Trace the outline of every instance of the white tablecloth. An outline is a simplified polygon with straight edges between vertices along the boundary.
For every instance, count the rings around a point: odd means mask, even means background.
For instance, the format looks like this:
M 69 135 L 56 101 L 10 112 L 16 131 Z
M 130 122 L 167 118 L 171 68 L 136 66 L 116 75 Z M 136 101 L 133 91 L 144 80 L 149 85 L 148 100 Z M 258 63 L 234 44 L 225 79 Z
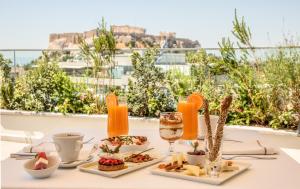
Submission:
M 227 138 L 246 141 L 258 139 L 275 147 L 280 153 L 277 160 L 259 160 L 251 159 L 243 160 L 251 163 L 252 167 L 247 171 L 224 183 L 220 186 L 216 186 L 154 175 L 149 172 L 150 167 L 115 178 L 107 178 L 102 176 L 81 172 L 76 169 L 58 169 L 50 178 L 44 179 L 32 179 L 23 169 L 24 161 L 20 160 L 8 159 L 1 161 L 1 187 L 4 188 L 51 188 L 64 189 L 69 188 L 96 189 L 115 189 L 119 188 L 134 189 L 148 189 L 153 188 L 160 189 L 164 188 L 177 189 L 198 189 L 202 188 L 207 189 L 215 188 L 230 189 L 258 189 L 262 188 L 267 189 L 296 189 L 300 188 L 300 164 L 279 149 L 282 148 L 291 148 L 300 149 L 300 138 L 289 136 L 281 136 L 262 134 L 255 131 L 251 131 L 227 128 L 225 131 Z M 160 139 L 157 125 L 152 128 L 145 128 L 141 126 L 137 128 L 131 128 L 130 134 L 142 135 L 146 135 L 154 146 L 166 152 L 168 146 L 167 142 Z M 86 134 L 86 139 L 94 135 L 98 140 L 106 135 L 106 128 L 100 128 L 96 130 L 92 130 L 88 129 L 79 131 Z M 50 139 L 52 134 L 49 134 L 45 141 Z

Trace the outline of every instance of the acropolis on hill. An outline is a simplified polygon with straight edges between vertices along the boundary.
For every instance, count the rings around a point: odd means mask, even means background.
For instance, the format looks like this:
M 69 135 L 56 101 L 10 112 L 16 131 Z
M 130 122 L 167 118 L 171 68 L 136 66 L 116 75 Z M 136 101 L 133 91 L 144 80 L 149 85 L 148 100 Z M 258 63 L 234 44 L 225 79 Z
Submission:
M 159 47 L 170 48 L 195 48 L 201 46 L 197 40 L 194 41 L 186 38 L 177 38 L 175 32 L 160 32 L 159 35 L 155 35 L 147 34 L 145 28 L 125 25 L 120 26 L 112 25 L 111 27 L 116 39 L 117 43 L 117 48 L 121 49 L 122 48 L 143 48 L 155 46 Z M 97 33 L 97 29 L 92 30 L 83 32 L 84 33 L 54 33 L 50 34 L 49 39 L 49 44 L 48 49 L 77 49 L 79 45 L 79 38 L 81 37 L 85 39 L 88 43 L 92 43 L 93 38 Z

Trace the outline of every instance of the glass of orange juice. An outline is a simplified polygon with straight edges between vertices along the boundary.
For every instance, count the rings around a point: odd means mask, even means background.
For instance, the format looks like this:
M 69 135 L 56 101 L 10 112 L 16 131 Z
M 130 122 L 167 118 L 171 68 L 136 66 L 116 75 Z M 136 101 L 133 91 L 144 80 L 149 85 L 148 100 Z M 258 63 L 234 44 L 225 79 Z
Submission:
M 183 119 L 183 134 L 181 138 L 181 139 L 186 140 L 196 140 L 198 136 L 198 111 L 202 106 L 203 102 L 203 98 L 201 94 L 199 93 L 193 93 L 187 97 L 181 97 L 177 106 L 177 110 L 182 113 Z
M 177 108 L 178 112 L 181 112 L 183 117 L 183 134 L 181 138 L 181 139 L 188 140 L 193 140 L 197 139 L 198 131 L 198 112 L 195 107 L 194 103 L 186 101 L 186 97 L 181 97 L 178 103 Z
M 107 128 L 108 136 L 110 137 L 124 135 L 128 135 L 128 129 L 129 131 L 128 124 L 128 109 L 125 97 L 121 97 L 117 98 L 117 97 L 110 94 L 109 94 L 106 99 L 108 111 L 108 123 Z

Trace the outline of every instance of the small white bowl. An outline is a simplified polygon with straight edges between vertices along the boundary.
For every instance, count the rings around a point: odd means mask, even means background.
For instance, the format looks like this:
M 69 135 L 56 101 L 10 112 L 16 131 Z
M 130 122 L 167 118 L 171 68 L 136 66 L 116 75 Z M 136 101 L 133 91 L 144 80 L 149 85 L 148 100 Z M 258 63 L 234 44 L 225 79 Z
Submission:
M 36 160 L 34 159 L 29 160 L 25 162 L 24 167 L 25 171 L 33 177 L 36 178 L 46 178 L 50 176 L 51 176 L 51 174 L 55 172 L 55 170 L 59 167 L 60 161 L 57 156 L 48 156 L 48 167 L 47 169 L 35 170 L 34 169 L 34 165 Z
M 206 155 L 192 155 L 187 153 L 186 155 L 188 164 L 193 165 L 201 165 L 199 166 L 204 167 L 205 163 L 205 159 Z

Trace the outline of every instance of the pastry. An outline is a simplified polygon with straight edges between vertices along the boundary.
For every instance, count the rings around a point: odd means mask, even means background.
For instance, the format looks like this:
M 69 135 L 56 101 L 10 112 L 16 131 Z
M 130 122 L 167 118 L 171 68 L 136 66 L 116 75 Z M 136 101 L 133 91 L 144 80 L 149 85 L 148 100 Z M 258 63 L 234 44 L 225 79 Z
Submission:
M 34 165 L 34 169 L 36 170 L 47 169 L 48 165 L 48 160 L 45 152 L 39 152 L 36 156 L 36 161 Z
M 146 143 L 147 141 L 147 137 L 143 136 L 114 136 L 116 137 L 112 137 L 105 139 L 101 140 L 109 142 L 109 144 L 113 146 L 126 145 L 142 145 Z
M 125 161 L 128 162 L 137 163 L 141 163 L 146 162 L 154 160 L 153 159 L 150 155 L 146 154 L 145 155 L 141 154 L 134 154 L 130 155 L 131 156 L 125 158 Z
M 119 159 L 113 158 L 109 158 L 101 157 L 98 162 L 98 169 L 102 171 L 115 171 L 123 169 L 125 166 L 124 161 Z

